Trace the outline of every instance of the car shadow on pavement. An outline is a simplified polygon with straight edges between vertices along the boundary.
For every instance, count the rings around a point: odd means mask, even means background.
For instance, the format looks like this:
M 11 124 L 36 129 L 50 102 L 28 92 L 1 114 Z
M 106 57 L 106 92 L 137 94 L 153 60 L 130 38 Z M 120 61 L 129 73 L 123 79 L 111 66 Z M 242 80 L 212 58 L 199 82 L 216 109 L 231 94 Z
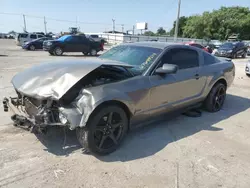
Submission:
M 44 150 L 58 156 L 67 156 L 73 152 L 81 148 L 81 147 L 77 140 L 75 131 L 73 131 L 59 127 L 53 127 L 49 129 L 46 134 L 37 133 L 35 134 L 38 140 L 46 147 Z
M 124 142 L 117 151 L 105 156 L 96 156 L 99 160 L 107 162 L 122 161 L 129 161 L 147 157 L 155 154 L 163 149 L 169 144 L 195 134 L 203 130 L 210 131 L 222 131 L 222 128 L 218 128 L 214 125 L 219 122 L 244 111 L 250 107 L 250 99 L 228 94 L 223 108 L 220 112 L 214 113 L 210 113 L 202 111 L 202 117 L 189 117 L 182 115 L 177 115 L 173 117 L 155 122 L 131 131 L 126 137 Z M 68 155 L 74 151 L 80 149 L 80 146 L 77 141 L 75 131 L 67 131 L 66 141 L 64 145 L 64 133 L 63 129 L 57 128 L 52 128 L 47 135 L 43 136 L 39 134 L 37 137 L 45 146 L 47 151 L 56 155 Z

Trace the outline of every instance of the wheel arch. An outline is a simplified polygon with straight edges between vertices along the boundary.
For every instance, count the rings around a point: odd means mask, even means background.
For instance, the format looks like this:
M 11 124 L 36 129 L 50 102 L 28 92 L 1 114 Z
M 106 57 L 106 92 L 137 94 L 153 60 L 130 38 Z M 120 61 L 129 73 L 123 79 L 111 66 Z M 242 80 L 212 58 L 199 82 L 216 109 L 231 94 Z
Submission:
M 214 84 L 212 88 L 217 84 L 220 83 L 224 84 L 226 86 L 226 90 L 228 86 L 226 79 L 222 78 L 221 78 L 217 80 Z
M 124 103 L 120 101 L 116 100 L 107 100 L 109 101 L 105 101 L 101 103 L 97 106 L 94 109 L 91 113 L 88 118 L 88 121 L 102 108 L 108 105 L 115 105 L 121 107 L 123 109 L 127 116 L 127 117 L 129 121 L 132 116 L 133 115 L 128 106 Z M 88 124 L 87 122 L 86 124 Z

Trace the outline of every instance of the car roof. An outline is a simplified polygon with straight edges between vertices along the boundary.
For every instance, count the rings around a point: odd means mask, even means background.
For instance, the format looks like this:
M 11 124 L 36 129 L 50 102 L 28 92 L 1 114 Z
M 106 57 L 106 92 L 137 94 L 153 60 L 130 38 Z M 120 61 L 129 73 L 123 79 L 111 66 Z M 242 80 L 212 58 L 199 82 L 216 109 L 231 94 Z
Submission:
M 184 45 L 179 43 L 163 42 L 147 41 L 143 41 L 145 42 L 141 42 L 127 43 L 120 44 L 122 45 L 137 46 L 148 47 L 155 48 L 164 49 L 169 46 L 176 45 Z

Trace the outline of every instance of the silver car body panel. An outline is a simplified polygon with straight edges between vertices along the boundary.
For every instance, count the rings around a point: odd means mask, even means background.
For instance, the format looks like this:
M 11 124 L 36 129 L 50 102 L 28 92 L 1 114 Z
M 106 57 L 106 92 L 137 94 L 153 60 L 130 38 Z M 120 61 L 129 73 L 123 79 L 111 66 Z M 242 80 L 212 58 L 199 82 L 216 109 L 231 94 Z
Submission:
M 203 101 L 207 96 L 213 86 L 218 80 L 223 79 L 229 87 L 233 81 L 235 73 L 234 64 L 230 61 L 222 60 L 217 63 L 205 66 L 203 53 L 205 52 L 195 47 L 183 45 L 167 45 L 167 43 L 154 42 L 144 43 L 122 44 L 125 45 L 138 45 L 147 46 L 148 43 L 151 47 L 163 49 L 162 53 L 158 56 L 148 69 L 143 75 L 112 83 L 82 89 L 75 100 L 68 106 L 62 107 L 59 109 L 69 121 L 69 128 L 74 129 L 78 127 L 82 127 L 86 125 L 90 116 L 98 106 L 110 101 L 119 103 L 126 107 L 127 111 L 129 112 L 131 124 L 138 123 L 142 121 L 146 121 L 158 115 L 161 115 L 167 112 L 187 107 L 190 105 Z M 21 73 L 14 77 L 12 82 L 15 88 L 25 94 L 35 97 L 45 97 L 58 99 L 80 79 L 96 68 L 104 64 L 102 63 L 129 66 L 118 62 L 114 62 L 107 60 L 94 59 L 85 61 L 80 65 L 71 62 L 60 65 L 55 63 L 45 65 L 47 71 L 42 70 L 39 72 L 41 67 L 31 68 L 30 71 Z M 171 74 L 163 76 L 153 74 L 158 65 L 164 53 L 173 48 L 187 48 L 197 51 L 199 55 L 199 67 L 182 70 L 178 70 L 176 74 Z M 32 73 L 32 70 L 36 70 L 36 73 Z M 45 82 L 40 80 L 45 78 Z M 33 74 L 28 76 L 27 73 Z

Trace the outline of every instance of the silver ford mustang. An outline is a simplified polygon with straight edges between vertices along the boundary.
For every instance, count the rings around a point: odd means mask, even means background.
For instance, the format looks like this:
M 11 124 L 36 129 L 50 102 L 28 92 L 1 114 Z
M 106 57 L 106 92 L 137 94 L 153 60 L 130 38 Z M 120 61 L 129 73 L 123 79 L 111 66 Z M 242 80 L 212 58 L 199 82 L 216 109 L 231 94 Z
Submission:
M 4 111 L 12 111 L 11 118 L 16 126 L 27 126 L 33 129 L 44 130 L 52 126 L 65 126 L 72 130 L 76 129 L 77 138 L 82 146 L 88 151 L 98 154 L 107 154 L 113 152 L 121 143 L 129 129 L 146 122 L 156 119 L 170 112 L 181 111 L 186 111 L 203 105 L 210 112 L 217 112 L 222 108 L 226 95 L 227 88 L 232 84 L 235 74 L 235 68 L 233 62 L 228 59 L 220 59 L 200 49 L 190 46 L 157 42 L 141 42 L 117 45 L 99 57 L 94 59 L 89 58 L 81 61 L 72 61 L 45 63 L 35 66 L 17 74 L 13 77 L 12 82 L 17 94 L 15 98 L 9 97 L 3 99 Z

